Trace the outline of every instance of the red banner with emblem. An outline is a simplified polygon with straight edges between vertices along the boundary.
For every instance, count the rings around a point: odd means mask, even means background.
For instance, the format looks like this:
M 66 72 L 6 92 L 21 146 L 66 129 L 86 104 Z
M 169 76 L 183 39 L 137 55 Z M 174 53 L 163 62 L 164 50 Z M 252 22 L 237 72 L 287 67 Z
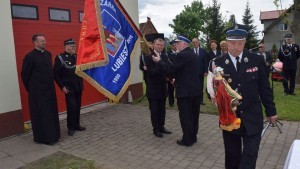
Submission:
M 97 67 L 106 65 L 108 61 L 108 57 L 103 26 L 102 22 L 100 4 L 100 0 L 85 0 L 84 16 L 83 17 L 80 34 L 78 50 L 77 55 L 77 61 L 76 72 Z

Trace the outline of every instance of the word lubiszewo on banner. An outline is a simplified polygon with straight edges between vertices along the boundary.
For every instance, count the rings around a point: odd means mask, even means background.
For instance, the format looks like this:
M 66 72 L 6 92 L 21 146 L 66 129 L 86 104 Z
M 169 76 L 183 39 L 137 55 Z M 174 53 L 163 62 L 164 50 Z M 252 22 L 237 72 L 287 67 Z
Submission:
M 102 44 L 105 44 L 102 50 L 103 54 L 108 56 L 108 61 L 106 65 L 99 67 L 92 67 L 85 69 L 77 70 L 77 74 L 85 79 L 93 86 L 99 91 L 110 99 L 114 101 L 118 101 L 122 96 L 126 90 L 128 88 L 131 74 L 131 62 L 138 48 L 140 33 L 130 18 L 127 13 L 121 5 L 119 1 L 115 0 L 85 0 L 91 3 L 85 3 L 85 11 L 89 11 L 90 9 L 95 7 L 91 1 L 94 1 L 94 4 L 98 5 L 96 9 L 100 9 L 94 13 L 100 16 L 100 19 L 94 22 L 100 21 L 101 25 L 99 27 L 100 32 L 99 37 L 100 38 L 99 42 L 105 42 Z M 81 52 L 80 50 L 84 50 L 84 48 L 79 48 L 78 57 Z M 89 19 L 85 14 L 83 19 Z M 85 26 L 83 22 L 82 27 Z M 83 32 L 81 32 L 82 37 Z

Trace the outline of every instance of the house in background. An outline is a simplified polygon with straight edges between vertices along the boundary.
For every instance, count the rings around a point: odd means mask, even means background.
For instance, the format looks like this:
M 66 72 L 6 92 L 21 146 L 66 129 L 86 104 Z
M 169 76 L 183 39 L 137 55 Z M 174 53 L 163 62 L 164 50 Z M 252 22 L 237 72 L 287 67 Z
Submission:
M 153 35 L 158 33 L 158 32 L 155 27 L 153 23 L 152 22 L 150 17 L 147 17 L 147 21 L 142 23 L 139 23 L 139 29 L 141 33 L 149 43 L 152 40 L 149 40 L 154 38 L 155 37 L 151 35 Z M 141 39 L 140 44 L 141 52 L 142 54 L 146 54 L 148 50 L 148 46 L 147 48 L 146 44 L 143 39 Z M 151 37 L 151 38 L 148 37 L 152 36 Z
M 289 9 L 285 10 L 262 11 L 260 13 L 260 18 L 261 22 L 264 26 L 263 35 L 264 36 L 263 41 L 267 50 L 270 51 L 274 43 L 276 45 L 277 49 L 279 49 L 281 45 L 285 44 L 285 40 L 284 36 L 287 34 L 292 33 L 290 27 L 289 23 L 292 19 L 291 6 Z M 284 15 L 282 14 L 286 14 L 286 16 L 284 17 L 280 17 Z
M 158 32 L 152 22 L 150 17 L 147 17 L 147 21 L 143 23 L 140 23 L 139 26 L 140 31 L 144 37 L 146 34 L 153 34 L 158 33 Z

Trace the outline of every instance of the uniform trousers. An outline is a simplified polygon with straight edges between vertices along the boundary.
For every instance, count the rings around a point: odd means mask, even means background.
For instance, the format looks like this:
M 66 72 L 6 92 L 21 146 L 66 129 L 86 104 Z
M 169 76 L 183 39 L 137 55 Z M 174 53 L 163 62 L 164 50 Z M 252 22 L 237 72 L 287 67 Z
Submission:
M 164 128 L 165 122 L 166 108 L 165 110 L 166 103 L 166 99 L 164 96 L 163 98 L 157 99 L 148 98 L 150 112 L 151 114 L 151 120 L 153 128 L 153 131 L 156 132 Z
M 174 105 L 174 85 L 169 81 L 167 82 L 168 88 L 168 97 L 169 105 Z
M 200 84 L 201 94 L 200 99 L 200 103 L 203 103 L 203 96 L 204 82 L 204 75 L 203 74 L 199 76 L 200 80 Z
M 179 116 L 182 130 L 183 134 L 182 138 L 182 142 L 187 145 L 190 145 L 197 141 L 197 136 L 199 125 L 200 102 L 200 96 L 195 96 L 191 97 L 181 97 L 177 98 L 177 103 L 179 111 Z
M 283 84 L 285 94 L 286 93 L 294 93 L 295 85 L 296 69 L 290 69 L 288 70 L 283 70 L 283 77 L 286 79 L 283 79 Z M 288 79 L 290 82 L 289 86 L 288 84 Z
M 67 126 L 69 130 L 77 130 L 80 125 L 80 116 L 81 104 L 81 100 L 82 92 L 70 92 L 67 94 L 65 94 L 66 103 L 67 107 Z
M 256 165 L 256 161 L 258 156 L 258 152 L 261 139 L 261 133 L 253 134 L 255 135 L 248 136 L 245 134 L 240 135 L 238 134 L 234 134 L 230 132 L 226 131 L 223 131 L 223 136 L 225 151 L 225 168 L 228 169 L 255 169 Z

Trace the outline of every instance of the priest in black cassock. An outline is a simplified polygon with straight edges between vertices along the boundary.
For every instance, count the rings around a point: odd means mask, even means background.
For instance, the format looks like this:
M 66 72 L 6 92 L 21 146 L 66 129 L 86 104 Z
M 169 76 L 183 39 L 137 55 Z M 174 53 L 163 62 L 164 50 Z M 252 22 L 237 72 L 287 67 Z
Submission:
M 32 129 L 34 138 L 34 142 L 52 145 L 58 141 L 60 137 L 60 129 L 56 96 L 54 83 L 54 79 L 52 71 L 52 64 L 51 53 L 45 50 L 45 46 L 46 42 L 44 36 L 40 34 L 35 34 L 32 38 L 35 48 L 30 52 L 26 55 L 23 61 L 22 70 L 21 74 L 23 83 L 25 87 L 28 92 L 29 108 L 31 119 Z

